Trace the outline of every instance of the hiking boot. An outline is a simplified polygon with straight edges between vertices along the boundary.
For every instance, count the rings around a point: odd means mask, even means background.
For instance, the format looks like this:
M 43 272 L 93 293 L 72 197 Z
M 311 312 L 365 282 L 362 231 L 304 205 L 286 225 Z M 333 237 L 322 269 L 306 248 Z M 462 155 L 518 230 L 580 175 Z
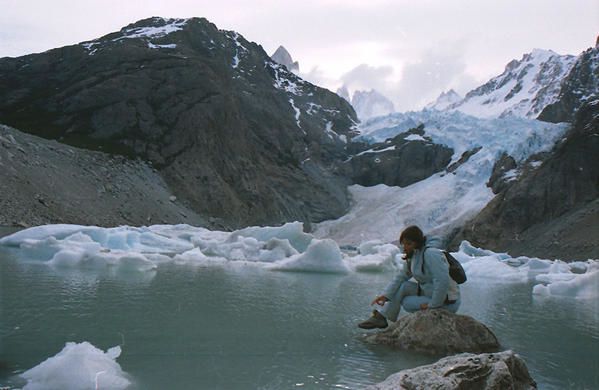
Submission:
M 372 329 L 377 328 L 382 329 L 387 327 L 388 323 L 385 317 L 380 313 L 376 310 L 374 310 L 371 317 L 367 320 L 358 324 L 358 328 L 359 327 L 363 329 Z

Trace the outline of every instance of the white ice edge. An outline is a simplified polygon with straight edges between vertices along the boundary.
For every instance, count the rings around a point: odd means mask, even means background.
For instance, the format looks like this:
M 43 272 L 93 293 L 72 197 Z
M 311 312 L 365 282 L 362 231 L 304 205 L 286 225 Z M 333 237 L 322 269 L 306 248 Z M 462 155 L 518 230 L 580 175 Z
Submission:
M 20 261 L 42 263 L 56 268 L 97 269 L 109 268 L 118 272 L 145 272 L 156 269 L 160 264 L 169 263 L 178 265 L 207 267 L 233 264 L 252 265 L 275 271 L 311 272 L 347 274 L 353 272 L 393 272 L 402 262 L 399 247 L 379 240 L 364 241 L 354 253 L 342 252 L 337 242 L 331 239 L 319 239 L 303 231 L 302 222 L 292 222 L 279 227 L 250 227 L 232 232 L 213 231 L 188 225 L 156 225 L 145 227 L 122 226 L 113 228 L 73 225 L 47 225 L 30 228 L 0 239 L 0 245 L 11 247 Z M 599 260 L 578 261 L 570 263 L 526 257 L 516 257 L 477 248 L 464 241 L 454 256 L 462 263 L 470 281 L 483 281 L 487 283 L 534 283 L 534 295 L 558 295 L 584 299 L 595 299 L 599 297 Z

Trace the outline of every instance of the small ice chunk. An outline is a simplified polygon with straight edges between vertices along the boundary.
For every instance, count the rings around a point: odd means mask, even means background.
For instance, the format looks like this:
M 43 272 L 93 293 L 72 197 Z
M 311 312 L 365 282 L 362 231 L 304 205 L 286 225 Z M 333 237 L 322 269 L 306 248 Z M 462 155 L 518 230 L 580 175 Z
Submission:
M 397 267 L 396 261 L 396 257 L 399 253 L 399 248 L 392 244 L 386 244 L 379 240 L 372 240 L 361 244 L 358 249 L 359 255 L 346 258 L 347 261 L 355 271 L 368 272 L 379 272 L 393 269 Z
M 540 284 L 533 286 L 533 294 L 540 296 L 560 296 L 581 299 L 599 299 L 599 271 L 595 271 L 582 274 L 571 274 L 572 278 L 568 280 L 554 281 L 547 285 Z
M 281 271 L 320 272 L 327 273 L 348 273 L 349 269 L 343 260 L 342 254 L 336 242 L 330 239 L 314 240 L 310 245 L 305 252 L 291 257 L 282 261 L 273 264 L 269 269 Z
M 260 250 L 259 261 L 266 262 L 275 262 L 298 254 L 298 252 L 290 243 L 288 239 L 271 238 L 264 246 L 264 249 Z
M 47 359 L 38 365 L 19 375 L 28 381 L 23 390 L 64 389 L 107 389 L 118 390 L 127 388 L 131 383 L 127 375 L 116 361 L 122 352 L 119 346 L 111 348 L 105 353 L 88 342 L 77 343 L 67 342 L 64 348 L 56 355 Z
M 217 256 L 208 256 L 203 253 L 198 247 L 180 254 L 176 255 L 173 260 L 177 264 L 200 265 L 207 265 L 219 263 L 226 263 L 227 259 Z
M 274 238 L 287 239 L 292 246 L 299 252 L 304 252 L 313 239 L 312 235 L 303 232 L 303 224 L 300 222 L 293 222 L 291 223 L 287 223 L 280 227 L 250 227 L 235 231 L 231 234 L 227 240 L 229 242 L 237 241 L 239 236 L 248 237 L 253 237 L 260 241 L 264 242 Z

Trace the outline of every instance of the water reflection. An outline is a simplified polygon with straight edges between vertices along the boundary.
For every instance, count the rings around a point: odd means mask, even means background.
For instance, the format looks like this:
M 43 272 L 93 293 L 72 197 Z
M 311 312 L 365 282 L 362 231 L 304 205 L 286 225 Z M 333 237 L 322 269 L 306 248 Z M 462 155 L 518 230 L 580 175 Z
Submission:
M 9 383 L 12 374 L 32 367 L 61 350 L 66 341 L 88 341 L 102 349 L 123 343 L 123 353 L 118 361 L 123 369 L 135 377 L 143 389 L 182 388 L 272 389 L 289 388 L 360 388 L 380 381 L 400 370 L 434 362 L 436 357 L 392 350 L 385 347 L 368 345 L 362 341 L 364 332 L 355 325 L 367 315 L 371 299 L 388 282 L 390 274 L 355 274 L 339 275 L 271 272 L 250 264 L 230 263 L 210 267 L 161 264 L 155 272 L 113 272 L 108 268 L 97 270 L 62 269 L 15 261 L 6 254 L 0 255 L 0 361 L 10 368 L 0 371 L 0 384 Z M 556 298 L 533 298 L 530 283 L 490 284 L 473 280 L 463 285 L 462 313 L 470 315 L 487 324 L 496 334 L 505 348 L 513 349 L 523 357 L 540 388 L 594 388 L 599 382 L 597 366 L 598 310 L 597 303 Z

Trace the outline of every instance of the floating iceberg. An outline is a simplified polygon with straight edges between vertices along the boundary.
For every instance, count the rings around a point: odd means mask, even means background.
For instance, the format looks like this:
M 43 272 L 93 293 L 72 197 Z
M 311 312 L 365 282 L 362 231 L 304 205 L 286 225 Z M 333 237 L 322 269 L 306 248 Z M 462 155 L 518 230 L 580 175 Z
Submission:
M 127 375 L 116 361 L 122 352 L 119 346 L 111 348 L 105 353 L 88 342 L 76 343 L 69 341 L 59 353 L 19 375 L 28 381 L 22 390 L 62 389 L 67 390 L 92 389 L 107 389 L 118 390 L 127 388 L 131 383 Z
M 321 272 L 328 273 L 348 273 L 350 270 L 345 263 L 341 252 L 338 246 L 333 240 L 327 239 L 323 240 L 314 240 L 308 247 L 304 253 L 294 255 L 282 261 L 276 263 L 269 268 L 273 270 L 284 271 Z

